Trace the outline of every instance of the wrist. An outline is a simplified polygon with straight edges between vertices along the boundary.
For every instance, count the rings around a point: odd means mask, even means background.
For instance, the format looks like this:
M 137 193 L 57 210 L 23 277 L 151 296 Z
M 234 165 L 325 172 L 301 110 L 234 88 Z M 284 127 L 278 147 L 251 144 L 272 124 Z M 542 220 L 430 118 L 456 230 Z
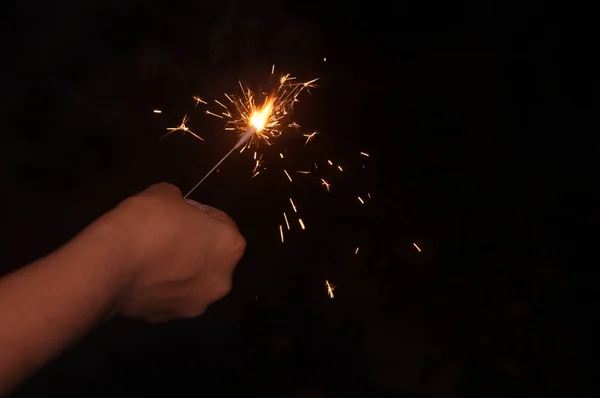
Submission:
M 78 270 L 84 279 L 93 278 L 94 284 L 98 287 L 97 294 L 101 294 L 106 307 L 102 310 L 104 314 L 103 318 L 111 317 L 116 311 L 123 297 L 128 290 L 134 275 L 133 260 L 127 247 L 127 240 L 122 239 L 120 229 L 106 215 L 99 219 L 79 234 L 60 251 L 69 259 L 66 263 L 70 264 L 77 263 Z

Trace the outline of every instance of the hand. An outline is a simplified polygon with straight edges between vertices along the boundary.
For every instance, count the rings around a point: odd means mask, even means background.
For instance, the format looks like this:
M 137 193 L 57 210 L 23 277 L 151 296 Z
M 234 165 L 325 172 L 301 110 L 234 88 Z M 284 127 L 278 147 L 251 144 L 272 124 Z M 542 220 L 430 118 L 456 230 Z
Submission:
M 111 231 L 112 241 L 117 242 L 119 255 L 123 257 L 128 283 L 116 305 L 116 311 L 122 315 L 157 322 L 183 317 L 192 317 L 202 314 L 208 306 L 230 292 L 233 270 L 245 251 L 245 241 L 231 218 L 219 210 L 191 201 L 184 201 L 179 189 L 167 183 L 162 183 L 153 186 L 121 203 L 117 208 L 97 222 L 106 224 L 105 231 Z

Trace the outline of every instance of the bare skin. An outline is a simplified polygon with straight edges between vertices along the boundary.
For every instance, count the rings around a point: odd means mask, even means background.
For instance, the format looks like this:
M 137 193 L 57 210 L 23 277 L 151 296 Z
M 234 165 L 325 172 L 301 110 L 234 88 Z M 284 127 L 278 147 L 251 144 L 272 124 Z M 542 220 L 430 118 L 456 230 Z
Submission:
M 62 248 L 0 280 L 0 396 L 6 395 L 18 383 L 76 341 L 98 322 L 117 314 L 155 322 L 200 315 L 211 304 L 230 293 L 232 274 L 245 249 L 245 242 L 231 218 L 219 210 L 183 200 L 180 190 L 170 184 L 160 183 L 128 199 L 93 223 Z

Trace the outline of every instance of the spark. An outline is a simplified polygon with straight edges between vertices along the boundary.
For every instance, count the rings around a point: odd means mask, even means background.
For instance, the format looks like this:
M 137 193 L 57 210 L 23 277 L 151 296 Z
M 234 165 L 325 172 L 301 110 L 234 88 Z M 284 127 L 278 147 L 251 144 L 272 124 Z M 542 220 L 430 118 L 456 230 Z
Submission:
M 284 157 L 282 153 L 280 153 L 280 158 L 283 159 Z
M 253 157 L 254 161 L 255 159 L 256 161 L 257 153 L 255 150 Z
M 295 122 L 290 123 L 292 124 L 288 124 L 288 127 L 291 128 L 300 128 L 300 125 Z
M 413 246 L 420 252 L 422 252 L 418 245 L 417 244 L 413 242 Z
M 195 107 L 195 112 L 197 109 L 197 107 L 200 103 L 207 104 L 201 97 L 197 96 L 192 96 L 192 97 L 195 101 L 196 102 Z
M 341 166 L 339 165 L 338 164 L 338 168 L 342 173 L 343 171 L 343 170 Z
M 323 59 L 323 62 L 327 62 L 327 58 L 325 56 Z
M 299 170 L 297 171 L 296 172 L 296 173 L 305 174 L 311 174 L 311 172 L 309 171 Z
M 334 297 L 334 293 L 333 293 L 336 287 L 332 285 L 326 279 L 325 284 L 325 285 L 327 289 L 327 293 L 329 297 L 333 299 Z
M 217 100 L 213 100 L 216 101 L 214 102 L 221 106 L 225 109 L 228 110 L 227 106 L 224 105 L 224 104 Z
M 286 225 L 288 230 L 290 230 L 290 227 L 287 216 L 285 212 L 283 212 L 284 217 Z
M 286 172 L 288 171 L 284 169 L 284 171 L 287 177 L 290 181 L 291 182 L 293 181 L 288 172 Z
M 217 117 L 221 119 L 223 119 L 223 116 L 219 115 L 214 113 L 209 110 L 206 110 L 206 113 L 213 116 Z
M 162 112 L 163 111 L 159 109 L 155 109 L 154 108 L 153 113 L 157 114 L 161 114 Z
M 365 203 L 361 197 L 359 196 L 358 195 L 358 200 L 362 203 L 360 204 L 364 204 Z
M 281 242 L 284 243 L 284 238 L 282 225 L 279 225 L 280 234 L 281 238 Z
M 252 172 L 253 173 L 257 172 L 258 168 L 262 165 L 263 161 L 262 160 L 262 155 L 256 160 L 255 165 L 255 166 Z
M 300 217 L 299 220 L 298 219 L 300 225 L 303 231 L 304 230 L 306 229 L 302 219 Z
M 313 165 L 314 164 L 315 169 L 318 169 L 318 167 L 316 163 L 314 161 Z
M 332 166 L 333 164 L 331 160 L 328 160 L 328 164 Z
M 251 178 L 253 178 L 257 176 L 260 172 L 261 171 L 257 171 Z
M 355 255 L 358 254 L 359 250 L 359 247 L 356 247 L 355 254 Z
M 360 152 L 360 154 L 366 157 L 369 157 L 369 154 L 364 152 Z
M 306 146 L 315 136 L 320 134 L 319 132 L 315 131 L 315 132 L 308 134 L 304 134 L 303 136 L 307 138 L 305 144 Z
M 275 66 L 275 64 L 272 65 L 271 74 L 274 74 Z
M 321 179 L 322 185 L 324 185 L 325 186 L 328 192 L 330 192 L 330 190 L 331 184 L 330 184 L 325 180 L 323 178 Z
M 295 213 L 296 212 L 297 212 L 296 206 L 295 205 L 291 197 L 290 199 L 289 199 Z
M 204 141 L 204 139 L 192 132 L 186 124 L 189 120 L 190 118 L 186 115 L 184 115 L 183 119 L 180 125 L 176 127 L 169 128 L 165 129 L 168 131 L 165 135 L 169 135 L 176 131 L 182 131 L 185 133 L 189 133 L 202 141 Z

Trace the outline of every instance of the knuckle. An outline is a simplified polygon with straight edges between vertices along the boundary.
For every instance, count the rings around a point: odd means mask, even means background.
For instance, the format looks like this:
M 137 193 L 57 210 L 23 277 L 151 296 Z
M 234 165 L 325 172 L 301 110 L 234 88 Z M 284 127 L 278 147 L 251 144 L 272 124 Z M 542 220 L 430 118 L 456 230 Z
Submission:
M 182 194 L 179 188 L 172 184 L 165 182 L 161 182 L 156 184 L 155 184 L 150 187 L 149 190 L 157 192 L 163 192 L 166 194 L 176 195 L 181 196 Z
M 223 239 L 224 244 L 227 249 L 236 253 L 243 253 L 246 247 L 246 241 L 244 238 L 236 228 L 229 227 L 224 234 Z
M 181 308 L 177 311 L 178 317 L 183 318 L 193 318 L 203 314 L 206 310 L 205 306 L 198 306 L 200 305 L 192 306 L 190 306 L 192 305 Z
M 245 251 L 247 242 L 246 241 L 246 240 L 240 233 L 236 231 L 232 246 L 235 252 L 241 254 Z
M 231 292 L 232 286 L 231 280 L 228 278 L 224 278 L 224 279 L 220 281 L 218 285 L 216 285 L 214 289 L 215 293 L 216 299 L 220 299 L 226 296 Z

